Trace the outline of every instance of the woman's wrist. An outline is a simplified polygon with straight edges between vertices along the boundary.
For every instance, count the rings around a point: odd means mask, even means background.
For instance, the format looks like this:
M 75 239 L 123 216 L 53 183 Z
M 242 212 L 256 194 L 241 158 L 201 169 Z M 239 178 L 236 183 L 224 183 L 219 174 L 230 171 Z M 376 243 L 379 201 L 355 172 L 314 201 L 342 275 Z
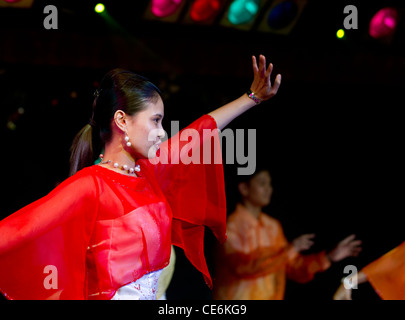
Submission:
M 263 103 L 263 99 L 262 99 L 258 97 L 257 96 L 255 92 L 253 92 L 250 88 L 246 93 L 250 99 L 252 99 L 255 103 L 256 105 L 261 103 L 262 101 Z
M 237 101 L 241 104 L 240 105 L 241 110 L 244 110 L 240 113 L 243 113 L 257 105 L 255 101 L 251 98 L 248 96 L 247 92 L 237 99 L 235 100 Z

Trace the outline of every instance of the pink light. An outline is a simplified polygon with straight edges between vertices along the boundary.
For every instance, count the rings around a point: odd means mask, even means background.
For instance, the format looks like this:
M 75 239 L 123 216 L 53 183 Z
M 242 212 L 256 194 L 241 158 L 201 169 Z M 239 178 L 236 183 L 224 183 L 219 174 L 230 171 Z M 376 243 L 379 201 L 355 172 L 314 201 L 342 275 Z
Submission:
M 154 15 L 161 18 L 164 17 L 172 15 L 180 6 L 182 2 L 182 0 L 152 0 L 151 6 L 151 10 Z
M 12 3 L 16 3 L 22 1 L 20 0 L 4 0 L 5 2 Z
M 385 17 L 384 20 L 384 24 L 391 29 L 394 29 L 396 25 L 396 20 L 394 18 L 390 17 Z
M 390 36 L 394 34 L 397 23 L 397 9 L 387 7 L 380 10 L 374 15 L 370 22 L 369 28 L 369 32 L 370 36 L 377 39 Z

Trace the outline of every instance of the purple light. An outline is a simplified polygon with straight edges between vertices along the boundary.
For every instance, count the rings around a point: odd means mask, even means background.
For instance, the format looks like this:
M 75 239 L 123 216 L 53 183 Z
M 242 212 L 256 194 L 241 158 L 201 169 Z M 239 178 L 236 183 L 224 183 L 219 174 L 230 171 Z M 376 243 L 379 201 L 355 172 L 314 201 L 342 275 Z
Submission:
M 180 6 L 182 4 L 182 0 L 152 0 L 151 6 L 151 10 L 154 15 L 160 18 L 164 17 L 169 16 L 175 12 Z
M 377 39 L 390 36 L 394 34 L 397 23 L 397 9 L 387 7 L 380 10 L 374 15 L 370 22 L 369 28 L 369 32 L 370 36 Z

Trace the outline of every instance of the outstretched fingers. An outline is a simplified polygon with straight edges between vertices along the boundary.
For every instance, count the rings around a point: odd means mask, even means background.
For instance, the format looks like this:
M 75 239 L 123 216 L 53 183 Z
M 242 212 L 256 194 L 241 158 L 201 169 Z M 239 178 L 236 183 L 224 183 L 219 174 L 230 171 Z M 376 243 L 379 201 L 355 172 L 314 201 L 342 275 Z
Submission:
M 271 62 L 267 67 L 266 62 L 266 57 L 263 55 L 261 53 L 257 59 L 256 56 L 252 55 L 252 65 L 254 76 L 252 84 L 251 89 L 257 96 L 263 100 L 267 100 L 277 94 L 279 88 L 281 83 L 281 76 L 279 73 L 276 77 L 273 85 L 272 82 L 271 77 L 274 66 Z
M 264 55 L 260 55 L 259 58 L 259 72 L 260 76 L 265 77 L 266 71 L 266 59 Z
M 253 54 L 252 59 L 252 65 L 254 73 L 254 75 L 258 74 L 259 70 L 258 66 L 257 65 L 257 61 L 255 56 Z
M 266 67 L 266 60 L 265 56 L 260 54 L 259 57 L 259 64 L 257 64 L 257 60 L 255 56 L 253 54 L 252 59 L 252 64 L 253 70 L 256 75 L 260 75 L 261 77 L 266 78 L 270 81 L 270 77 L 273 69 L 273 65 L 271 62 L 267 68 Z
M 275 81 L 272 87 L 271 88 L 271 94 L 274 95 L 277 93 L 281 83 L 281 74 L 278 74 L 276 77 Z
M 271 74 L 273 69 L 273 65 L 274 64 L 270 63 L 266 71 L 265 76 L 266 78 L 270 79 Z
M 266 70 L 266 60 L 265 56 L 260 54 L 259 57 L 259 62 L 257 65 L 257 60 L 255 56 L 253 54 L 252 57 L 252 62 L 253 70 L 263 76 L 265 76 L 266 75 L 268 70 Z M 269 67 L 270 69 L 270 64 Z

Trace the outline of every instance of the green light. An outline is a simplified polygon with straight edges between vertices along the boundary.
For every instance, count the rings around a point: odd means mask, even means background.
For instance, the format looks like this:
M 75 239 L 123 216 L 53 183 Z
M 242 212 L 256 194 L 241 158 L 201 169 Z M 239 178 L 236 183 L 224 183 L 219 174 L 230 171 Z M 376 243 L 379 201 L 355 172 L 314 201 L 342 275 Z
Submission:
M 253 2 L 254 1 L 249 1 L 245 3 L 245 7 L 246 11 L 247 11 L 251 14 L 254 15 L 256 14 L 258 10 L 258 6 L 257 3 Z
M 100 3 L 96 5 L 94 10 L 96 11 L 94 12 L 100 13 L 104 12 L 105 8 L 104 4 Z
M 344 37 L 345 33 L 343 29 L 339 29 L 336 33 L 337 38 L 342 39 Z
M 234 0 L 229 8 L 228 18 L 231 23 L 236 25 L 251 22 L 257 14 L 259 7 L 259 0 Z

